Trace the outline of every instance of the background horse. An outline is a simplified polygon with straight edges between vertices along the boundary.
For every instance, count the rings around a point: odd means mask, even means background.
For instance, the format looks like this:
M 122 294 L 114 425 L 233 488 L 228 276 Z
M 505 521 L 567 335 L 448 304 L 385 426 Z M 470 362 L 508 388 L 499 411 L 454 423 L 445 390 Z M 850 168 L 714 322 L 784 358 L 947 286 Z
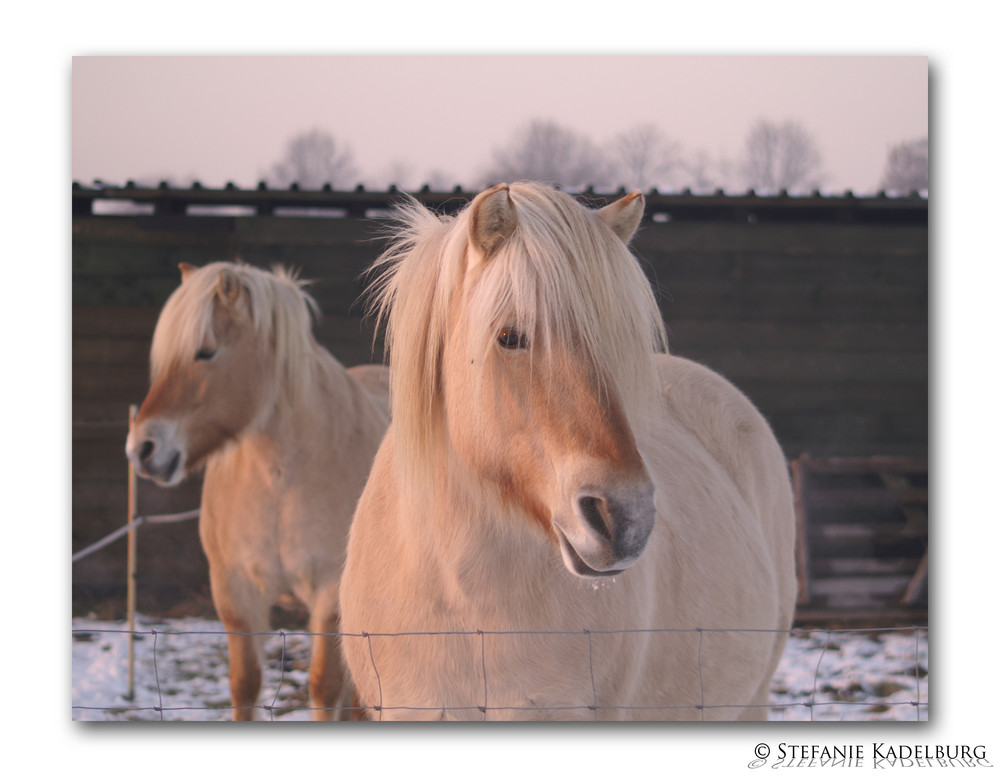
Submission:
M 346 369 L 315 341 L 310 326 L 317 306 L 292 276 L 279 267 L 272 274 L 249 266 L 219 262 L 200 268 L 181 264 L 182 283 L 166 302 L 154 333 L 151 350 L 151 387 L 127 440 L 126 451 L 138 473 L 169 487 L 205 464 L 200 521 L 201 540 L 209 563 L 213 601 L 228 635 L 231 692 L 235 719 L 251 719 L 261 684 L 262 647 L 269 629 L 270 608 L 279 597 L 292 593 L 310 609 L 310 632 L 338 631 L 338 588 L 349 523 L 388 420 L 387 369 L 379 365 Z M 309 684 L 313 719 L 330 719 L 342 685 L 343 671 L 336 636 L 313 636 Z
M 765 420 L 738 390 L 706 368 L 667 354 L 663 323 L 651 287 L 627 245 L 644 212 L 643 196 L 637 191 L 598 211 L 588 209 L 566 194 L 532 183 L 487 189 L 456 217 L 439 218 L 412 200 L 403 207 L 400 238 L 377 263 L 373 305 L 385 329 L 391 362 L 392 420 L 352 523 L 341 590 L 343 648 L 360 704 L 376 718 L 538 718 L 765 719 L 770 681 L 790 628 L 795 599 L 793 503 L 785 459 Z

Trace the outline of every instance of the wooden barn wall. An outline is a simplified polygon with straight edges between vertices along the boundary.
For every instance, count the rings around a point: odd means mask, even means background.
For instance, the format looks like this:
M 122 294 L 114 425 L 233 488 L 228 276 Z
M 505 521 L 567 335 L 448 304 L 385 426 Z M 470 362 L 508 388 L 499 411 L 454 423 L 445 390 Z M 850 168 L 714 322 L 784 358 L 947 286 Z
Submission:
M 924 223 L 859 223 L 848 220 L 752 222 L 725 220 L 645 221 L 633 244 L 658 291 L 672 351 L 711 366 L 742 388 L 769 419 L 790 460 L 805 452 L 814 456 L 928 455 L 928 230 Z M 135 217 L 75 215 L 72 233 L 72 515 L 74 553 L 124 524 L 127 507 L 127 464 L 123 453 L 129 403 L 140 403 L 148 387 L 147 362 L 149 344 L 159 310 L 179 281 L 178 263 L 236 259 L 264 267 L 278 262 L 299 269 L 323 311 L 316 335 L 346 366 L 382 359 L 359 300 L 365 286 L 361 274 L 380 250 L 379 221 L 361 218 L 239 217 L 164 215 Z M 143 528 L 139 533 L 139 608 L 150 610 L 208 602 L 207 567 L 198 539 L 197 521 Z M 125 542 L 120 542 L 73 564 L 74 607 L 83 610 L 107 600 L 124 602 Z M 170 492 L 143 481 L 138 494 L 140 515 L 175 512 L 198 507 L 198 480 Z

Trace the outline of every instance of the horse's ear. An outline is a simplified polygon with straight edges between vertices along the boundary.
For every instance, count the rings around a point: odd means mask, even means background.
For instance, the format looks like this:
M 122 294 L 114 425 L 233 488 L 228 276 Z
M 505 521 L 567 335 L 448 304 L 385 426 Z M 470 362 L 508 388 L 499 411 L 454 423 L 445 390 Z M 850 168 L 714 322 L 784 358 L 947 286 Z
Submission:
M 242 285 L 238 277 L 228 269 L 224 269 L 220 272 L 217 284 L 217 294 L 221 300 L 231 306 L 235 304 L 239 298 L 242 291 Z
M 629 194 L 597 211 L 601 218 L 624 243 L 628 244 L 640 224 L 644 210 L 644 197 L 640 190 L 634 190 Z
M 178 268 L 181 274 L 182 283 L 186 281 L 194 271 L 198 268 L 192 264 L 185 262 L 180 262 Z
M 475 198 L 470 207 L 469 232 L 470 241 L 483 255 L 485 259 L 489 259 L 511 235 L 517 225 L 517 214 L 509 195 L 509 188 L 507 184 L 500 184 L 484 191 Z

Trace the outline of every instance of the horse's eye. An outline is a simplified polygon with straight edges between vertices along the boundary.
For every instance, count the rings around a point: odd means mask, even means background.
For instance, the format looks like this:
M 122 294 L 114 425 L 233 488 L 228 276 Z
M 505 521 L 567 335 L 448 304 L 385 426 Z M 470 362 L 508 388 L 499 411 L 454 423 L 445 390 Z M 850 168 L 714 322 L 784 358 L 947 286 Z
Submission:
M 500 346 L 506 349 L 526 349 L 528 346 L 528 340 L 526 335 L 520 332 L 515 327 L 504 327 L 500 332 L 498 338 L 498 342 Z
M 195 360 L 198 361 L 206 361 L 211 360 L 214 356 L 216 352 L 214 349 L 206 348 L 202 348 L 196 353 Z

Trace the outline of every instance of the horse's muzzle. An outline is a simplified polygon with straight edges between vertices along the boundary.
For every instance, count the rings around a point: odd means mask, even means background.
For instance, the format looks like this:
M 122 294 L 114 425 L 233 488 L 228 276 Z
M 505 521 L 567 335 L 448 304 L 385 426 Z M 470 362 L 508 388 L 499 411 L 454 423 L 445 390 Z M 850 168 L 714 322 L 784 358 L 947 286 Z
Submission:
M 161 424 L 150 424 L 147 428 L 137 427 L 130 432 L 127 438 L 125 452 L 138 475 L 153 480 L 163 486 L 172 486 L 178 484 L 185 476 L 184 464 L 185 460 L 183 449 L 174 439 L 173 429 Z
M 561 519 L 553 519 L 564 564 L 574 574 L 585 577 L 616 575 L 628 568 L 641 556 L 654 526 L 656 514 L 654 489 L 650 481 L 643 481 L 630 488 L 618 487 L 613 490 L 589 488 L 580 489 L 575 496 L 572 512 Z

